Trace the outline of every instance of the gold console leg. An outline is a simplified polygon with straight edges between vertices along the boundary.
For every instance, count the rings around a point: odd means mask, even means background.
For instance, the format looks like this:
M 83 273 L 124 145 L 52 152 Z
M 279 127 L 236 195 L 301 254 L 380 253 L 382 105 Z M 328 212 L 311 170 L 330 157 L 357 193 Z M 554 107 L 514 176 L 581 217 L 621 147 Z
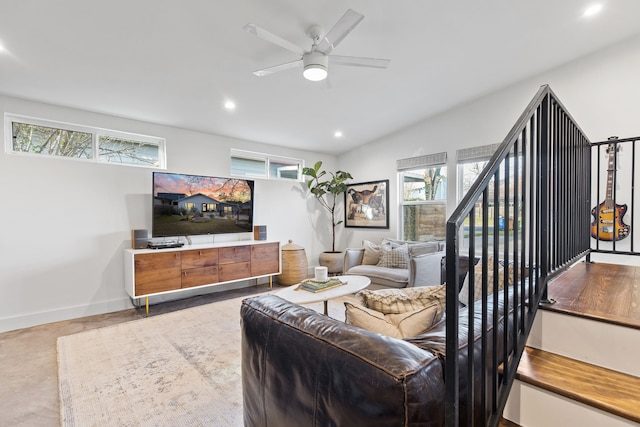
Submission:
M 146 302 L 145 300 L 145 305 L 146 317 L 148 317 L 149 313 L 149 298 L 148 296 L 145 298 Z
M 269 276 L 269 286 L 270 290 L 272 288 L 273 280 L 273 276 Z

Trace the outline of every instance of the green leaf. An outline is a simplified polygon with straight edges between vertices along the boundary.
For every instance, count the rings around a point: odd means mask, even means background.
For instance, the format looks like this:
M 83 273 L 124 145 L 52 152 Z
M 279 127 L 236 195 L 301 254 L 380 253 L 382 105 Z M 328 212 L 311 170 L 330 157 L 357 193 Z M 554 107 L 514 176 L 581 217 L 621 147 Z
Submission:
M 303 170 L 303 175 L 309 176 L 315 178 L 316 176 L 316 170 L 312 168 L 306 167 L 304 167 Z

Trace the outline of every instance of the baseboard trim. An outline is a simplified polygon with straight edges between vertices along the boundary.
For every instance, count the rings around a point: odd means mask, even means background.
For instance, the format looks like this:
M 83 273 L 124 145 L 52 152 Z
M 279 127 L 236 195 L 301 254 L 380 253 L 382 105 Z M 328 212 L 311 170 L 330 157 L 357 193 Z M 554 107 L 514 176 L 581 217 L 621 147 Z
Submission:
M 134 308 L 133 302 L 128 296 L 124 298 L 85 305 L 56 309 L 10 317 L 0 318 L 0 333 L 56 322 L 119 311 Z M 233 282 L 227 282 L 207 288 L 196 288 L 177 294 L 161 295 L 150 297 L 150 304 L 154 304 L 187 298 L 199 295 L 236 289 L 269 283 L 269 277 L 264 278 Z
M 8 317 L 0 319 L 0 332 L 6 332 L 18 329 L 26 328 L 54 322 L 63 321 L 88 316 L 101 314 L 133 308 L 130 298 L 123 298 L 121 299 L 106 301 L 85 305 L 69 307 L 21 315 L 20 316 Z

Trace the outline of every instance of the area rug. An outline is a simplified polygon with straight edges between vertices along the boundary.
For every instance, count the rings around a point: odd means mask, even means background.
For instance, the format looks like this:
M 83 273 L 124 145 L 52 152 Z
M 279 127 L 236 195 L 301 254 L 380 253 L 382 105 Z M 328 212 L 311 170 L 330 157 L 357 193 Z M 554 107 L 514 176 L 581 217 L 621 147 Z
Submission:
M 59 338 L 57 343 L 61 416 L 61 426 L 243 426 L 240 361 L 240 315 L 241 297 L 84 332 Z M 331 317 L 344 317 L 344 307 L 338 300 L 329 303 Z M 306 305 L 318 311 L 322 311 L 322 303 Z

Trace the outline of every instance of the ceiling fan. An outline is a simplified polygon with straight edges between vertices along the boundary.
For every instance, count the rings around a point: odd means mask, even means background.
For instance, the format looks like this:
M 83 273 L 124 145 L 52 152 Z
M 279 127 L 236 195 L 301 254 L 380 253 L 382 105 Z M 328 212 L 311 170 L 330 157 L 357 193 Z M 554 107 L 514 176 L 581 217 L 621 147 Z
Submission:
M 312 47 L 308 50 L 304 50 L 295 44 L 251 23 L 244 26 L 244 30 L 281 47 L 299 55 L 299 59 L 252 72 L 257 76 L 265 76 L 282 71 L 303 66 L 303 75 L 307 80 L 318 81 L 327 78 L 328 65 L 329 61 L 334 65 L 358 66 L 363 67 L 386 68 L 391 60 L 383 59 L 347 56 L 330 55 L 335 48 L 362 20 L 365 16 L 355 11 L 350 8 L 329 31 L 323 35 L 320 26 L 309 27 L 308 34 L 312 39 Z

